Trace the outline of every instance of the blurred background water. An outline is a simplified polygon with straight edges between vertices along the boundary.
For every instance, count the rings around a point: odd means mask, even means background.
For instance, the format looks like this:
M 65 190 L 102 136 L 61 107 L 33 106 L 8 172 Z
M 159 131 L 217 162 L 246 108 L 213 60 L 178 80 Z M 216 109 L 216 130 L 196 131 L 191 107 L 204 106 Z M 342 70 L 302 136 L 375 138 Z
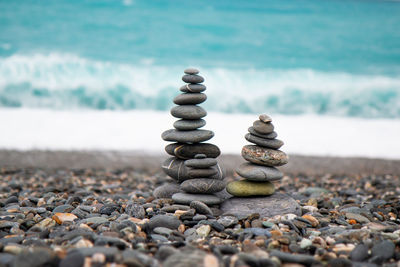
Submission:
M 304 1 L 217 1 L 207 0 L 199 2 L 158 0 L 152 1 L 127 0 L 119 1 L 98 0 L 16 1 L 0 0 L 0 107 L 57 109 L 166 110 L 172 106 L 172 97 L 180 92 L 182 70 L 189 66 L 199 67 L 206 80 L 209 98 L 205 106 L 209 111 L 245 113 L 312 114 L 371 118 L 400 118 L 400 3 L 392 1 L 322 1 L 318 0 Z

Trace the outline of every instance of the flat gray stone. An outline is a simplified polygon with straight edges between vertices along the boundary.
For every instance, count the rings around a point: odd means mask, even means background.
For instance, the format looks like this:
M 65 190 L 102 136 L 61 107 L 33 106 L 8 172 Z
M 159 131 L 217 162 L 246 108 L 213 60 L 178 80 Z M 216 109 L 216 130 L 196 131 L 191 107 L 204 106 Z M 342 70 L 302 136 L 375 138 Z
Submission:
M 219 172 L 214 168 L 210 168 L 198 169 L 190 168 L 188 172 L 189 176 L 193 178 L 205 178 L 210 177 L 217 174 Z
M 246 160 L 253 163 L 266 166 L 281 166 L 287 163 L 288 161 L 288 156 L 283 152 L 279 150 L 275 150 L 267 148 L 254 145 L 247 145 L 242 148 L 241 156 Z
M 216 159 L 214 158 L 206 158 L 200 159 L 196 158 L 194 159 L 190 159 L 185 161 L 185 165 L 188 167 L 197 168 L 208 168 L 213 166 L 217 164 L 218 163 Z
M 174 98 L 173 102 L 178 105 L 194 105 L 202 103 L 205 101 L 206 101 L 207 97 L 205 94 L 201 93 L 184 93 L 179 95 Z
M 214 195 L 208 194 L 195 194 L 181 193 L 177 193 L 172 196 L 172 198 L 176 203 L 185 204 L 189 204 L 193 201 L 198 201 L 202 202 L 207 205 L 214 205 L 219 204 L 221 203 L 221 199 Z
M 273 139 L 277 137 L 277 133 L 274 131 L 268 134 L 261 134 L 255 131 L 253 126 L 248 128 L 249 133 L 250 133 L 256 136 L 267 139 Z
M 247 180 L 260 182 L 269 181 L 274 181 L 282 179 L 283 175 L 281 171 L 274 167 L 270 167 L 257 165 L 247 162 L 246 163 L 242 163 L 236 170 L 237 174 L 238 174 L 242 177 L 247 179 Z
M 182 77 L 182 81 L 187 82 L 185 83 L 190 83 L 195 84 L 204 82 L 204 78 L 202 76 L 195 74 L 187 74 Z
M 153 194 L 154 197 L 157 198 L 172 198 L 172 195 L 179 192 L 182 192 L 181 188 L 180 190 L 180 185 L 175 183 L 166 183 L 154 189 Z
M 218 192 L 224 189 L 226 184 L 224 181 L 220 180 L 211 179 L 205 178 L 199 178 L 195 179 L 192 179 L 184 181 L 180 186 L 180 188 L 184 191 L 188 193 L 203 194 L 208 194 Z
M 286 194 L 274 193 L 273 195 L 266 197 L 250 197 L 242 198 L 234 197 L 227 200 L 223 202 L 220 208 L 224 214 L 231 214 L 240 217 L 247 216 L 254 213 L 259 213 L 261 217 L 272 217 L 276 215 L 280 215 L 292 213 L 301 216 L 301 209 L 298 203 L 292 198 Z
M 194 105 L 184 105 L 180 106 L 176 106 L 171 109 L 171 115 L 177 118 L 192 120 L 196 120 L 206 116 L 208 114 L 207 113 L 202 107 Z
M 200 201 L 193 201 L 190 203 L 190 207 L 196 210 L 196 212 L 200 214 L 213 215 L 213 213 L 211 209 L 204 203 Z
M 184 70 L 184 73 L 187 74 L 192 74 L 192 75 L 200 73 L 199 72 L 199 70 L 195 68 L 188 68 Z
M 153 229 L 157 227 L 165 227 L 171 229 L 176 229 L 180 226 L 181 222 L 178 218 L 172 215 L 157 215 L 153 217 L 152 217 L 149 222 L 148 225 L 150 229 Z
M 187 84 L 180 87 L 180 91 L 181 91 L 185 93 L 198 93 L 202 92 L 206 90 L 206 86 L 202 84 Z
M 208 143 L 197 143 L 193 144 L 177 143 L 174 143 L 170 144 L 165 147 L 165 151 L 170 155 L 175 156 L 181 159 L 192 159 L 198 154 L 204 154 L 209 158 L 215 158 L 219 156 L 220 154 L 220 150 L 216 145 Z
M 274 131 L 274 127 L 272 123 L 265 123 L 259 120 L 258 120 L 253 123 L 253 127 L 255 131 L 261 134 L 268 134 Z
M 191 130 L 195 130 L 202 127 L 206 125 L 206 121 L 202 119 L 194 120 L 187 120 L 183 119 L 181 120 L 175 121 L 173 125 L 177 130 L 186 131 Z
M 197 143 L 206 141 L 210 139 L 214 136 L 213 132 L 209 130 L 197 130 L 183 131 L 179 131 L 175 129 L 171 129 L 162 133 L 162 139 L 166 141 L 169 141 L 185 143 Z M 202 153 L 206 155 L 208 154 L 204 153 Z
M 250 142 L 260 146 L 269 148 L 274 149 L 278 149 L 283 146 L 284 142 L 278 139 L 265 139 L 257 136 L 250 133 L 248 133 L 245 135 L 245 139 Z

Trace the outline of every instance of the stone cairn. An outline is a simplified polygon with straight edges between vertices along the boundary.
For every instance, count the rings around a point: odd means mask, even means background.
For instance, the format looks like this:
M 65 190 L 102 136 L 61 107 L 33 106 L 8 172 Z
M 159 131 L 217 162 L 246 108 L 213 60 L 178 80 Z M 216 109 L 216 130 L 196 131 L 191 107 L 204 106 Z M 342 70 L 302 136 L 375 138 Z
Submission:
M 183 85 L 180 89 L 183 93 L 175 97 L 173 101 L 177 106 L 171 108 L 171 115 L 179 119 L 173 125 L 175 129 L 171 129 L 162 133 L 162 140 L 174 142 L 165 147 L 166 152 L 173 157 L 168 158 L 162 165 L 163 171 L 181 185 L 168 184 L 157 188 L 154 192 L 155 197 L 171 197 L 176 203 L 185 204 L 189 204 L 193 201 L 200 201 L 208 205 L 221 204 L 221 199 L 213 194 L 224 189 L 226 184 L 223 180 L 224 176 L 223 172 L 216 159 L 220 154 L 219 148 L 215 145 L 203 142 L 210 140 L 215 134 L 209 130 L 198 129 L 206 125 L 206 121 L 203 119 L 208 113 L 198 105 L 206 101 L 207 97 L 203 92 L 206 90 L 206 86 L 202 84 L 204 80 L 197 69 L 190 68 L 185 70 L 185 74 L 181 79 L 188 84 Z
M 276 168 L 276 166 L 282 166 L 288 162 L 288 156 L 283 152 L 278 150 L 283 144 L 282 140 L 276 139 L 277 134 L 272 123 L 272 119 L 267 115 L 264 114 L 260 115 L 258 120 L 253 123 L 253 126 L 248 129 L 248 133 L 245 135 L 245 139 L 256 145 L 245 145 L 242 149 L 241 155 L 247 162 L 240 165 L 236 170 L 237 174 L 244 178 L 244 180 L 230 182 L 227 186 L 227 192 L 234 196 L 239 197 L 266 196 L 272 195 L 275 191 L 273 181 L 277 181 L 282 179 L 283 173 Z

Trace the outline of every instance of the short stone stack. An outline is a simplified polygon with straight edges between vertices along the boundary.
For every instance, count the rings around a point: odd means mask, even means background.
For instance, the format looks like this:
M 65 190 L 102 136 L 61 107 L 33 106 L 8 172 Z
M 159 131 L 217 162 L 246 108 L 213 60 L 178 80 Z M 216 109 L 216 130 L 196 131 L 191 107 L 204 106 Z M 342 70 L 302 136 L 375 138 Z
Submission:
M 218 147 L 209 143 L 203 143 L 209 140 L 215 135 L 211 130 L 198 129 L 206 125 L 206 121 L 203 119 L 207 114 L 206 110 L 197 105 L 206 101 L 207 97 L 203 92 L 206 90 L 206 86 L 202 84 L 204 80 L 197 69 L 190 68 L 185 70 L 185 74 L 181 79 L 187 83 L 180 88 L 183 93 L 174 98 L 173 102 L 177 105 L 171 109 L 171 115 L 179 119 L 173 125 L 175 129 L 166 130 L 162 135 L 162 140 L 174 142 L 166 146 L 165 151 L 173 157 L 168 158 L 163 164 L 162 168 L 166 174 L 180 184 L 179 189 L 168 191 L 172 193 L 172 198 L 176 203 L 185 204 L 190 204 L 193 200 L 197 200 L 209 205 L 219 204 L 222 199 L 212 194 L 225 189 L 225 183 L 223 182 L 224 174 L 216 159 L 220 155 L 220 151 Z M 158 194 L 167 187 L 172 188 L 170 184 L 156 189 L 154 193 L 155 197 L 170 197 L 168 193 Z
M 242 148 L 242 157 L 249 162 L 247 162 L 240 165 L 235 171 L 245 180 L 236 181 L 229 183 L 227 187 L 227 191 L 234 196 L 240 197 L 257 196 L 267 196 L 273 194 L 275 190 L 274 184 L 271 182 L 281 180 L 284 174 L 275 167 L 284 165 L 288 162 L 288 158 L 286 154 L 278 149 L 283 145 L 283 141 L 276 139 L 277 134 L 274 130 L 272 119 L 267 115 L 263 114 L 260 115 L 258 120 L 253 123 L 253 126 L 248 129 L 249 133 L 245 134 L 245 139 L 256 145 L 247 145 Z
M 293 199 L 286 195 L 280 194 L 274 194 L 275 188 L 273 182 L 281 180 L 283 176 L 282 172 L 275 167 L 282 166 L 288 162 L 288 156 L 278 149 L 284 144 L 281 140 L 276 139 L 277 135 L 272 124 L 272 120 L 268 115 L 262 114 L 257 121 L 254 122 L 252 127 L 249 128 L 244 138 L 255 145 L 245 145 L 242 149 L 242 156 L 247 162 L 240 165 L 236 170 L 237 174 L 243 178 L 243 180 L 235 181 L 229 183 L 226 188 L 227 192 L 234 196 L 223 203 L 221 209 L 226 213 L 241 215 L 248 215 L 252 213 L 258 213 L 262 216 L 268 217 L 280 214 L 291 213 L 295 213 L 299 214 L 299 206 Z

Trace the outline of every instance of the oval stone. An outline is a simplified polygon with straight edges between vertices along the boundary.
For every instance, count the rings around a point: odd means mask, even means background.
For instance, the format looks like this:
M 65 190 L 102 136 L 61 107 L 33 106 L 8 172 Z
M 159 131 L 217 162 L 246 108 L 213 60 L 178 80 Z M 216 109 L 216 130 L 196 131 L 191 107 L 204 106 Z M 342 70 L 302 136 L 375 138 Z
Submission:
M 239 181 L 229 182 L 226 188 L 227 192 L 234 196 L 240 197 L 257 196 L 267 196 L 272 194 L 275 192 L 275 188 L 273 184 L 269 182 L 255 182 L 244 180 Z
M 189 204 L 193 201 L 198 201 L 202 202 L 207 205 L 214 205 L 219 204 L 221 203 L 221 199 L 214 195 L 208 194 L 195 194 L 181 193 L 177 193 L 172 196 L 172 198 L 176 203 L 183 204 Z
M 199 72 L 199 70 L 195 68 L 188 68 L 184 70 L 184 73 L 187 74 L 193 74 L 191 75 L 195 74 L 198 74 Z
M 217 164 L 217 160 L 214 158 L 208 158 L 200 159 L 194 158 L 196 159 L 190 159 L 185 161 L 185 165 L 188 167 L 197 168 L 208 168 Z
M 267 166 L 281 166 L 287 163 L 288 161 L 288 156 L 283 152 L 279 150 L 275 150 L 254 145 L 247 145 L 242 148 L 242 149 L 241 153 L 243 158 L 248 161 L 253 163 L 262 165 Z
M 204 154 L 209 158 L 217 158 L 220 154 L 220 150 L 216 145 L 208 143 L 185 144 L 183 143 L 173 143 L 166 146 L 165 149 L 167 153 L 173 156 L 175 156 L 181 159 L 190 159 L 194 158 L 196 154 Z
M 184 93 L 179 95 L 174 98 L 173 102 L 178 105 L 194 105 L 199 104 L 204 102 L 207 98 L 206 94 L 200 93 Z
M 196 120 L 186 120 L 182 119 L 175 122 L 174 122 L 173 126 L 178 130 L 184 131 L 191 130 L 195 130 L 202 127 L 206 125 L 206 121 L 202 119 Z
M 206 90 L 206 86 L 202 84 L 187 84 L 180 87 L 180 91 L 187 93 L 198 93 L 202 92 Z
M 283 146 L 284 142 L 278 139 L 267 139 L 261 138 L 251 134 L 249 133 L 245 135 L 245 139 L 248 141 L 257 145 L 273 149 L 278 149 Z
M 210 177 L 217 174 L 218 173 L 217 169 L 213 168 L 206 168 L 202 169 L 189 169 L 189 171 L 188 172 L 190 177 L 197 178 L 205 178 Z
M 163 132 L 162 136 L 161 136 L 163 140 L 168 141 L 178 142 L 185 143 L 197 143 L 206 141 L 210 139 L 214 136 L 214 132 L 207 130 L 197 130 L 183 131 L 179 131 L 175 129 L 171 129 L 164 132 Z M 206 153 L 196 151 L 196 154 L 202 153 L 204 154 L 208 154 Z
M 180 189 L 180 185 L 175 183 L 166 183 L 154 189 L 153 194 L 154 197 L 157 198 L 171 198 L 173 194 L 183 191 Z
M 187 74 L 183 76 L 182 79 L 184 82 L 189 83 L 195 84 L 204 82 L 204 78 L 202 76 L 195 74 Z
M 273 139 L 277 137 L 277 133 L 274 131 L 268 134 L 261 134 L 255 131 L 253 127 L 249 127 L 248 130 L 248 132 L 259 137 L 267 139 Z
M 195 179 L 192 179 L 184 181 L 180 186 L 181 190 L 182 190 L 188 193 L 202 194 L 206 194 L 218 192 L 224 189 L 226 185 L 224 181 L 220 180 L 211 179 L 203 178 L 199 178 Z
M 261 182 L 270 181 L 274 181 L 282 179 L 283 175 L 283 173 L 276 168 L 275 167 L 271 167 L 261 166 L 246 162 L 247 163 L 242 163 L 236 170 L 237 174 L 246 179 L 252 181 Z
M 196 120 L 206 116 L 208 114 L 207 113 L 202 107 L 194 105 L 184 105 L 180 106 L 176 106 L 172 108 L 170 112 L 173 117 L 191 120 Z
M 253 123 L 253 127 L 255 131 L 261 134 L 268 134 L 273 132 L 274 128 L 273 124 L 271 123 L 265 123 L 259 120 L 258 120 Z
M 271 119 L 268 115 L 264 114 L 262 114 L 259 116 L 259 120 L 265 123 L 272 122 L 272 117 Z

